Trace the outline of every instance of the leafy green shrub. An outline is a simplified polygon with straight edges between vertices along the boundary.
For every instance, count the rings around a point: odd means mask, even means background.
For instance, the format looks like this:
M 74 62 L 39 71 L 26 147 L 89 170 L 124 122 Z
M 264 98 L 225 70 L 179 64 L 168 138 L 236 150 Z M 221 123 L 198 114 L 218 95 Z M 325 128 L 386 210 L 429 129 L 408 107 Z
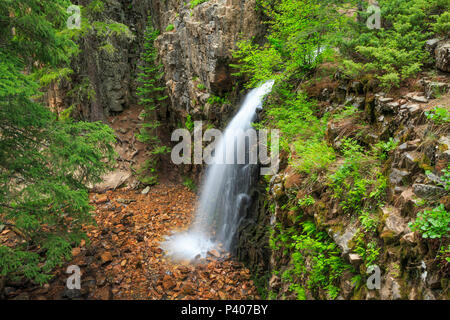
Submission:
M 168 32 L 173 31 L 175 28 L 173 24 L 169 24 L 166 28 L 165 31 Z
M 350 106 L 346 106 L 342 111 L 338 113 L 333 115 L 333 119 L 336 120 L 340 120 L 345 119 L 351 117 L 356 114 L 360 112 L 360 110 L 356 107 L 352 105 Z
M 448 263 L 450 263 L 450 243 L 449 245 L 441 247 L 438 253 L 437 258 L 445 260 Z
M 280 141 L 281 147 L 290 152 L 295 151 L 295 154 L 291 158 L 290 162 L 298 171 L 308 173 L 315 173 L 325 169 L 335 158 L 334 149 L 328 146 L 324 139 L 324 135 L 326 128 L 326 122 L 317 118 L 314 114 L 314 110 L 316 106 L 314 102 L 308 101 L 305 94 L 300 92 L 296 94 L 290 92 L 289 88 L 285 84 L 275 85 L 273 94 L 265 107 L 266 117 L 263 125 L 280 129 Z
M 446 211 L 444 206 L 445 205 L 441 204 L 431 210 L 424 210 L 423 212 L 419 212 L 415 221 L 409 224 L 412 231 L 417 231 L 421 234 L 423 238 L 428 238 L 432 239 L 446 237 L 450 231 L 450 213 Z
M 308 195 L 298 200 L 298 205 L 301 207 L 307 207 L 315 204 L 315 201 L 313 197 Z
M 209 0 L 191 0 L 190 4 L 190 8 L 192 9 L 196 7 L 198 5 L 208 1 Z
M 299 300 L 305 300 L 305 289 L 311 290 L 317 294 L 319 288 L 326 290 L 331 299 L 335 299 L 339 293 L 338 282 L 343 271 L 350 268 L 342 259 L 337 245 L 333 243 L 326 233 L 318 230 L 313 222 L 306 221 L 300 224 L 300 229 L 293 227 L 283 230 L 280 224 L 275 225 L 279 233 L 276 238 L 273 231 L 271 238 L 271 246 L 277 250 L 284 247 L 284 252 L 288 254 L 288 250 L 293 250 L 291 256 L 292 267 L 286 270 L 281 277 L 284 282 L 290 283 L 289 289 L 296 293 Z
M 354 23 L 345 37 L 341 37 L 341 51 L 354 59 L 356 51 L 358 53 L 357 60 L 361 62 L 358 66 L 360 72 L 375 74 L 385 88 L 397 87 L 401 81 L 418 73 L 424 64 L 429 61 L 430 56 L 424 48 L 426 40 L 432 37 L 434 32 L 442 33 L 448 30 L 448 12 L 450 8 L 449 2 L 445 0 L 378 0 L 381 10 L 382 26 L 380 30 L 375 29 L 371 30 L 363 23 Z M 368 17 L 367 13 L 361 13 L 364 22 Z
M 318 52 L 326 41 L 327 32 L 338 27 L 342 16 L 337 12 L 338 7 L 332 4 L 337 1 L 325 2 L 318 0 L 279 0 L 275 1 L 267 0 L 258 0 L 259 7 L 269 19 L 268 23 L 269 29 L 265 44 L 261 46 L 254 44 L 250 41 L 242 41 L 238 43 L 237 48 L 232 54 L 239 64 L 230 65 L 237 69 L 236 75 L 246 75 L 250 77 L 247 87 L 254 87 L 259 83 L 270 79 L 277 80 L 287 79 L 294 75 L 299 76 L 313 69 L 320 61 L 320 53 Z
M 369 232 L 374 232 L 376 229 L 379 223 L 379 221 L 368 211 L 362 211 L 359 216 L 359 219 L 364 229 L 365 230 Z
M 298 159 L 293 161 L 294 165 L 299 172 L 310 173 L 313 171 L 318 171 L 327 169 L 330 164 L 335 160 L 335 153 L 333 148 L 327 145 L 325 141 L 298 141 L 295 143 Z
M 388 155 L 389 152 L 396 149 L 398 145 L 398 142 L 396 141 L 391 137 L 388 141 L 382 141 L 378 142 L 375 146 L 375 149 L 379 155 L 380 159 L 385 160 L 387 159 Z
M 197 187 L 195 183 L 191 178 L 187 177 L 185 179 L 184 177 L 183 185 L 189 189 L 191 191 L 196 191 L 197 189 Z
M 0 35 L 0 71 L 1 75 L 0 88 L 0 225 L 14 233 L 17 241 L 0 244 L 0 284 L 6 279 L 15 281 L 25 278 L 41 285 L 51 279 L 53 269 L 71 258 L 72 247 L 79 245 L 82 239 L 89 240 L 82 227 L 96 223 L 92 215 L 93 207 L 89 206 L 88 186 L 100 182 L 102 176 L 112 168 L 116 155 L 113 148 L 115 140 L 113 129 L 100 122 L 75 122 L 70 117 L 70 109 L 58 119 L 47 107 L 37 102 L 42 94 L 41 83 L 50 81 L 49 77 L 41 78 L 45 73 L 66 74 L 72 53 L 78 49 L 66 29 L 66 8 L 70 5 L 70 1 L 60 0 L 45 2 L 34 0 L 24 0 L 14 5 L 8 1 L 0 1 L 0 12 L 2 28 Z M 52 78 L 55 83 L 60 79 Z
M 354 251 L 362 258 L 364 262 L 364 266 L 367 268 L 375 264 L 378 258 L 380 253 L 380 249 L 377 244 L 374 240 L 370 241 L 367 245 L 364 239 L 364 235 L 362 232 L 358 232 L 355 237 L 354 242 L 355 240 L 355 246 Z
M 426 117 L 431 120 L 436 124 L 440 124 L 449 123 L 450 121 L 450 113 L 448 109 L 447 108 L 439 107 L 435 107 L 434 109 L 425 112 Z
M 207 103 L 214 105 L 212 104 L 218 104 L 222 105 L 228 103 L 230 103 L 229 102 L 226 97 L 221 97 L 213 95 L 212 95 L 208 98 Z
M 203 83 L 199 83 L 197 86 L 198 89 L 201 90 L 205 90 L 206 88 L 206 87 Z
M 334 192 L 334 197 L 341 199 L 341 206 L 345 212 L 351 213 L 354 212 L 359 214 L 363 210 L 364 206 L 368 207 L 372 205 L 380 206 L 383 202 L 387 185 L 387 179 L 380 172 L 376 162 L 370 156 L 365 153 L 363 149 L 355 140 L 349 139 L 343 139 L 341 148 L 344 156 L 344 162 L 334 173 L 329 176 L 330 184 Z
M 440 35 L 448 35 L 450 32 L 450 12 L 446 11 L 441 15 L 437 17 L 436 21 L 437 22 L 433 24 L 433 31 Z
M 143 163 L 141 167 L 136 170 L 136 175 L 138 179 L 142 184 L 147 185 L 154 185 L 158 183 L 158 177 L 156 167 L 156 160 L 153 158 L 149 158 L 151 159 L 148 159 Z
M 194 127 L 194 123 L 190 114 L 188 114 L 185 121 L 185 128 L 189 130 L 191 132 L 193 131 Z
M 328 293 L 331 299 L 335 299 L 339 293 L 338 282 L 341 275 L 344 270 L 349 268 L 342 259 L 337 245 L 331 241 L 326 233 L 318 230 L 313 222 L 308 221 L 301 224 L 303 232 L 299 235 L 293 235 L 292 238 L 295 251 L 292 255 L 292 259 L 294 266 L 292 273 L 297 276 L 304 278 L 306 276 L 308 277 L 307 284 L 308 289 L 315 290 L 319 288 L 325 289 Z M 309 266 L 306 268 L 306 260 L 308 256 Z
M 444 186 L 445 190 L 450 190 L 450 163 L 447 168 L 442 170 L 443 175 L 440 178 L 441 181 L 443 186 Z

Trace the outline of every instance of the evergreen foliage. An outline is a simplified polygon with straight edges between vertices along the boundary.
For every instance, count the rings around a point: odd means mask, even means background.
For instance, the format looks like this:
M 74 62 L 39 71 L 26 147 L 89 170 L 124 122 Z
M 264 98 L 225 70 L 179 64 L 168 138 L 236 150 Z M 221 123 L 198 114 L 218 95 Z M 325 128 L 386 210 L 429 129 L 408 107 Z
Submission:
M 161 141 L 158 135 L 158 129 L 161 125 L 158 119 L 158 108 L 168 97 L 164 95 L 166 88 L 160 85 L 163 80 L 164 74 L 162 70 L 162 65 L 158 60 L 158 53 L 154 45 L 154 42 L 159 34 L 159 31 L 154 28 L 151 22 L 151 17 L 149 17 L 147 26 L 144 37 L 144 48 L 141 57 L 142 65 L 137 80 L 139 85 L 137 89 L 137 94 L 139 97 L 139 104 L 144 107 L 143 115 L 145 119 L 145 123 L 143 123 L 139 133 L 137 136 L 138 140 L 148 144 L 150 148 L 150 158 L 146 165 L 146 168 L 142 168 L 140 175 L 142 176 L 141 181 L 146 184 L 156 184 L 157 178 L 155 168 L 158 164 L 159 156 L 164 153 L 168 152 L 168 148 L 162 145 Z
M 12 246 L 0 245 L 0 277 L 18 278 L 23 276 L 38 283 L 43 283 L 49 280 L 52 269 L 71 257 L 71 248 L 86 237 L 82 229 L 83 225 L 93 222 L 86 185 L 100 181 L 100 176 L 108 170 L 114 156 L 112 145 L 114 138 L 112 129 L 100 123 L 73 122 L 70 118 L 58 120 L 54 114 L 38 102 L 43 75 L 48 74 L 64 74 L 71 57 L 77 48 L 71 38 L 71 32 L 64 30 L 67 16 L 64 10 L 70 5 L 70 1 L 60 0 L 45 2 L 34 0 L 10 1 L 0 2 L 0 159 L 0 225 L 10 229 L 17 235 L 19 242 Z
M 337 7 L 333 5 L 334 1 L 306 0 L 293 1 L 289 0 L 259 0 L 258 4 L 265 15 L 269 17 L 268 23 L 269 31 L 266 37 L 266 42 L 262 47 L 249 40 L 238 42 L 238 49 L 232 54 L 239 63 L 231 65 L 237 69 L 236 75 L 246 75 L 250 77 L 247 85 L 252 88 L 262 81 L 272 79 L 277 80 L 288 79 L 294 76 L 300 77 L 315 67 L 320 61 L 320 53 L 325 50 L 329 31 L 339 29 L 345 19 L 336 11 Z
M 353 23 L 347 30 L 347 36 L 339 38 L 341 52 L 352 59 L 346 61 L 346 66 L 352 66 L 353 73 L 366 74 L 374 74 L 385 88 L 397 87 L 402 81 L 417 74 L 426 63 L 430 61 L 431 56 L 425 49 L 425 42 L 435 35 L 448 34 L 450 2 L 446 0 L 378 0 L 381 11 L 382 29 L 369 29 L 365 23 Z M 365 22 L 369 15 L 364 10 L 360 14 Z

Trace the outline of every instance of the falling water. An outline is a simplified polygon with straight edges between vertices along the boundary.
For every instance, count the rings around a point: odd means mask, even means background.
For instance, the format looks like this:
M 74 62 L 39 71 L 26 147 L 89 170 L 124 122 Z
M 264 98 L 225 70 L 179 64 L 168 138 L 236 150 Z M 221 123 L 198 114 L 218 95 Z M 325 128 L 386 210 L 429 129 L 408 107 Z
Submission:
M 218 247 L 224 250 L 229 250 L 233 244 L 233 240 L 242 218 L 251 201 L 250 192 L 250 182 L 255 173 L 256 165 L 249 163 L 248 151 L 250 147 L 246 142 L 245 131 L 251 128 L 256 115 L 256 110 L 261 107 L 265 95 L 270 92 L 274 82 L 269 81 L 248 93 L 239 111 L 227 127 L 223 135 L 216 145 L 214 154 L 211 163 L 206 172 L 206 179 L 202 187 L 199 201 L 194 222 L 188 231 L 171 236 L 161 245 L 166 252 L 175 259 L 190 260 L 198 256 L 205 257 L 208 251 Z M 234 157 L 234 165 L 225 160 L 231 153 Z M 236 161 L 243 157 L 244 161 Z

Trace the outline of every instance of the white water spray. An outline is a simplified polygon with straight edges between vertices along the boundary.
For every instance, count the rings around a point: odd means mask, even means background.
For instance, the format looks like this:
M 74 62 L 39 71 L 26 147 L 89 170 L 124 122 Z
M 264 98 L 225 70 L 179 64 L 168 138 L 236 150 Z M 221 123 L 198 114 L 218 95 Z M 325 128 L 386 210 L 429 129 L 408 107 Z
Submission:
M 259 87 L 250 91 L 245 98 L 239 111 L 227 127 L 223 135 L 216 145 L 215 152 L 211 164 L 207 169 L 205 182 L 201 190 L 199 202 L 194 222 L 188 231 L 176 234 L 166 239 L 162 246 L 166 253 L 177 260 L 191 260 L 197 257 L 205 257 L 208 251 L 218 247 L 224 250 L 229 250 L 232 245 L 235 235 L 245 211 L 251 203 L 251 198 L 249 194 L 250 182 L 257 166 L 247 163 L 239 164 L 236 159 L 244 158 L 248 151 L 246 147 L 246 137 L 244 132 L 252 127 L 252 123 L 256 115 L 256 110 L 262 107 L 264 97 L 271 91 L 274 81 L 268 81 Z M 226 157 L 231 154 L 235 157 L 235 164 L 224 164 Z

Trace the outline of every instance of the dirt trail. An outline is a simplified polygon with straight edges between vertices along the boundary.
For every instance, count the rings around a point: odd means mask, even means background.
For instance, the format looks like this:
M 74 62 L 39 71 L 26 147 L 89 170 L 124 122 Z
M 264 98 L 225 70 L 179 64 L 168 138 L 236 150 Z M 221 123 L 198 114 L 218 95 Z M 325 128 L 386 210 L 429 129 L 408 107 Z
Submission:
M 227 253 L 217 257 L 210 256 L 201 264 L 196 265 L 171 263 L 159 247 L 160 241 L 174 229 L 182 229 L 189 225 L 193 213 L 196 195 L 183 186 L 166 184 L 153 187 L 146 196 L 136 191 L 123 189 L 90 195 L 91 203 L 96 206 L 95 216 L 98 226 L 86 228 L 91 244 L 83 243 L 80 247 L 73 249 L 73 260 L 57 271 L 55 279 L 46 286 L 25 289 L 21 294 L 26 292 L 31 299 L 207 299 L 257 299 L 258 295 L 247 269 L 240 263 L 235 262 Z M 81 290 L 69 290 L 65 288 L 67 277 L 65 271 L 69 265 L 77 265 L 82 269 Z

